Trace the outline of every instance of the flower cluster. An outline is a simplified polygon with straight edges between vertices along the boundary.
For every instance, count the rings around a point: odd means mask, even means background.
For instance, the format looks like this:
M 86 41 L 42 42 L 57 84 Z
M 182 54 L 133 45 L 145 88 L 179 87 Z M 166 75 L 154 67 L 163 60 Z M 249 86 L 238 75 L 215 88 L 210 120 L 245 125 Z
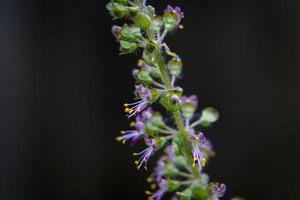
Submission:
M 202 171 L 210 158 L 214 153 L 211 142 L 204 135 L 203 130 L 219 119 L 219 114 L 214 108 L 208 107 L 202 110 L 201 114 L 196 114 L 199 102 L 196 95 L 187 96 L 183 95 L 183 89 L 175 84 L 181 76 L 183 63 L 180 57 L 170 49 L 164 41 L 166 34 L 183 28 L 182 21 L 184 14 L 180 8 L 168 5 L 162 15 L 157 15 L 154 8 L 146 4 L 146 0 L 112 0 L 107 4 L 107 8 L 114 19 L 126 19 L 127 23 L 121 26 L 112 26 L 112 32 L 120 46 L 121 55 L 138 51 L 143 53 L 137 63 L 137 67 L 133 69 L 132 74 L 136 82 L 135 89 L 135 98 L 132 102 L 124 104 L 126 116 L 136 121 L 130 123 L 131 130 L 122 131 L 116 140 L 123 143 L 130 142 L 133 147 L 139 141 L 145 145 L 145 149 L 133 154 L 138 159 L 134 162 L 139 170 L 142 166 L 147 170 L 147 163 L 156 152 L 163 152 L 148 180 L 151 188 L 145 192 L 151 200 L 161 200 L 166 193 L 173 193 L 172 200 L 178 199 L 183 200 L 216 200 L 224 196 L 226 187 L 223 183 L 209 182 L 209 176 Z M 164 118 L 163 114 L 152 109 L 153 104 L 161 105 L 166 111 L 172 115 L 173 122 Z

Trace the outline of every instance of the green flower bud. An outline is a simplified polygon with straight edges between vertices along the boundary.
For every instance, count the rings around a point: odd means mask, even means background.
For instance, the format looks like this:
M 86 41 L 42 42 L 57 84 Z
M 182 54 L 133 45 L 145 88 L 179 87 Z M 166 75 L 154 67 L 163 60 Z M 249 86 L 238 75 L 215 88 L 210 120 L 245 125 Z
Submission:
M 179 188 L 180 186 L 180 182 L 176 180 L 173 180 L 169 179 L 167 180 L 166 181 L 166 182 L 168 186 L 167 192 L 171 192 Z
M 179 168 L 183 168 L 187 166 L 187 162 L 185 158 L 186 157 L 181 156 L 177 156 L 173 159 L 175 159 L 176 164 Z
M 157 79 L 161 77 L 161 74 L 159 68 L 155 67 L 151 67 L 151 69 L 150 73 L 152 77 L 157 78 Z
M 204 188 L 200 186 L 197 186 L 193 188 L 192 191 L 192 198 L 195 199 L 208 199 L 209 195 L 208 197 L 208 191 Z
M 157 65 L 157 61 L 154 51 L 153 53 L 153 49 L 156 47 L 154 45 L 156 44 L 154 43 L 149 42 L 146 49 L 143 52 L 143 56 L 142 54 L 143 59 L 145 62 L 147 64 L 151 66 L 157 66 L 158 64 Z
M 109 10 L 111 14 L 114 18 L 114 19 L 118 19 L 126 17 L 128 14 L 128 8 L 125 6 L 121 4 L 113 2 L 111 2 L 107 4 L 106 7 Z
M 181 101 L 178 95 L 172 91 L 170 92 L 168 92 L 162 95 L 161 94 L 160 103 L 168 110 L 174 112 L 174 111 L 178 111 L 180 109 L 181 105 Z
M 169 177 L 175 177 L 179 175 L 179 170 L 175 167 L 173 163 L 169 162 L 165 165 L 164 170 L 164 174 Z
M 160 31 L 163 24 L 161 17 L 162 16 L 157 16 L 153 18 L 152 21 L 152 25 L 153 29 L 155 32 L 159 32 Z
M 124 54 L 131 53 L 137 49 L 137 44 L 133 42 L 129 42 L 122 40 L 120 42 L 121 49 L 120 49 Z
M 134 19 L 134 23 L 138 26 L 143 29 L 149 29 L 151 24 L 151 19 L 147 14 L 143 13 L 138 13 Z
M 155 16 L 155 8 L 150 5 L 148 5 L 147 7 L 146 5 L 145 11 L 147 15 L 151 18 Z
M 153 81 L 153 80 L 150 75 L 149 71 L 148 71 L 144 68 L 139 69 L 141 70 L 134 70 L 133 73 L 134 76 L 138 82 L 144 85 L 150 85 Z
M 126 24 L 124 24 L 122 28 L 120 39 L 128 42 L 133 42 L 138 41 L 136 40 L 142 38 L 141 29 L 139 27 L 135 26 L 129 26 Z
M 170 60 L 167 65 L 171 75 L 174 76 L 178 77 L 179 76 L 180 76 L 182 69 L 182 65 L 183 67 L 182 61 L 178 58 L 174 58 Z
M 169 30 L 175 29 L 174 28 L 176 25 L 179 19 L 178 18 L 177 14 L 173 12 L 165 12 L 163 16 L 163 20 L 165 27 Z
M 181 192 L 177 192 L 176 194 L 180 197 L 180 200 L 190 200 L 192 197 L 192 188 L 189 188 L 185 189 L 185 190 Z
M 150 52 L 150 51 L 146 49 L 146 50 L 143 51 L 143 53 L 142 57 L 146 64 L 149 64 L 147 65 L 153 66 L 154 57 L 153 52 Z
M 131 6 L 133 7 L 128 7 L 128 17 L 132 19 L 133 18 L 136 16 L 139 10 L 139 7 L 135 6 Z
M 219 116 L 219 114 L 217 110 L 211 107 L 206 107 L 208 108 L 205 108 L 202 112 L 200 119 L 201 125 L 205 127 L 209 126 L 212 123 L 216 122 L 218 120 Z
M 163 121 L 163 119 L 161 115 L 157 112 L 155 112 L 151 118 L 151 119 L 148 120 L 145 125 L 145 130 L 147 134 L 151 136 L 152 135 L 158 134 L 160 131 L 165 125 Z

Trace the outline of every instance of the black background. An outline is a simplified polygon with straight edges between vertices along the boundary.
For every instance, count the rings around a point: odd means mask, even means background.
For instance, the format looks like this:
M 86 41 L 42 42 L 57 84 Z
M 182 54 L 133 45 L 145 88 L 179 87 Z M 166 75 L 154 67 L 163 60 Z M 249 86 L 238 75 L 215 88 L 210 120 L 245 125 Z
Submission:
M 120 21 L 112 22 L 104 6 L 107 1 L 99 0 L 79 1 L 75 0 L 63 1 L 17 1 L 12 0 L 0 2 L 0 77 L 1 98 L 0 103 L 0 200 L 7 200 L 80 200 L 145 200 L 144 191 L 147 186 L 144 180 L 147 173 L 135 169 L 131 153 L 138 150 L 116 143 L 114 139 L 121 129 L 127 128 L 127 121 L 122 109 L 123 102 L 132 100 L 133 81 L 130 75 L 136 61 L 136 56 L 118 56 L 118 46 L 110 32 L 111 25 Z M 217 155 L 209 164 L 206 170 L 211 176 L 212 180 L 224 182 L 228 187 L 225 200 L 237 195 L 242 196 L 249 200 L 293 200 L 300 199 L 299 169 L 300 109 L 299 77 L 300 55 L 300 3 L 296 0 L 279 1 L 229 0 L 198 0 L 172 1 L 155 0 L 149 1 L 161 10 L 168 2 L 182 7 L 186 13 L 184 21 L 185 29 L 169 36 L 167 40 L 170 47 L 181 55 L 184 62 L 184 75 L 180 83 L 186 94 L 198 94 L 200 101 L 200 109 L 210 105 L 218 108 L 221 114 L 220 121 L 205 134 L 213 141 Z

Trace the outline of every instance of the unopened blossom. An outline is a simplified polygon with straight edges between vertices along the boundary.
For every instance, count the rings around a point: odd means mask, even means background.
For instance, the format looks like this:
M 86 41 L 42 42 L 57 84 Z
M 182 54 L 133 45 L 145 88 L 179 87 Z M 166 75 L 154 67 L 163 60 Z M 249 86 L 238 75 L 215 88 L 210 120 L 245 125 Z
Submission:
M 223 197 L 225 193 L 226 189 L 226 185 L 222 183 L 223 184 L 218 185 L 220 184 L 212 184 L 210 192 L 210 196 L 211 200 L 219 200 L 219 198 Z
M 198 103 L 198 99 L 196 95 L 193 95 L 189 96 L 183 96 L 181 97 L 182 105 L 182 113 L 184 117 L 185 118 L 189 120 L 194 116 L 194 112 L 196 111 Z
M 184 17 L 184 12 L 182 12 L 180 7 L 176 6 L 174 9 L 171 5 L 168 5 L 166 9 L 163 11 L 166 13 L 172 13 L 176 14 L 177 18 L 177 23 L 176 21 L 175 27 L 176 29 L 180 28 L 178 29 L 183 29 L 183 25 L 180 24 L 182 20 Z
M 138 153 L 135 153 L 132 155 L 136 156 L 140 156 L 139 160 L 135 161 L 135 165 L 136 164 L 138 169 L 140 169 L 144 164 L 144 168 L 147 169 L 147 163 L 149 159 L 156 150 L 157 149 L 157 145 L 154 139 L 145 137 L 145 142 L 148 147 L 142 151 Z

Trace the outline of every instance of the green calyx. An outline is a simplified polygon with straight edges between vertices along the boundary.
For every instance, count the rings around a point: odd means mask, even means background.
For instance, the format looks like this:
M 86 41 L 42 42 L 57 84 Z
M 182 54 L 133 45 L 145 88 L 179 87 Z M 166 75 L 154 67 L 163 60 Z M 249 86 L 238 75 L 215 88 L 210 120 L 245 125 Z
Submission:
M 137 48 L 138 47 L 136 43 L 134 42 L 129 42 L 122 40 L 120 40 L 120 51 L 124 54 L 126 54 L 134 52 Z
M 177 17 L 176 13 L 172 12 L 165 12 L 163 16 L 163 19 L 162 19 L 164 23 L 166 29 L 167 28 L 169 30 L 170 30 L 174 29 L 176 24 L 178 21 L 178 15 Z
M 141 12 L 137 14 L 133 20 L 136 25 L 143 29 L 148 30 L 149 30 L 149 29 L 151 25 L 151 18 L 146 14 Z
M 123 40 L 129 42 L 135 42 L 140 39 L 142 38 L 141 29 L 139 27 L 132 25 L 134 26 L 129 26 L 126 24 L 125 23 L 122 27 L 121 33 L 120 40 Z
M 173 163 L 169 162 L 167 163 L 166 164 L 164 168 L 164 172 L 165 176 L 170 177 L 175 177 L 179 175 L 179 171 L 175 166 Z
M 182 65 L 183 67 L 182 61 L 178 58 L 174 58 L 170 60 L 167 65 L 170 73 L 172 76 L 176 76 L 176 77 L 180 76 L 182 69 Z
M 208 191 L 204 188 L 200 186 L 196 186 L 194 187 L 190 187 L 181 192 L 179 192 L 175 193 L 179 196 L 180 200 L 195 200 L 193 199 L 202 200 L 208 200 L 209 198 Z
M 181 111 L 182 109 L 182 113 L 184 117 L 184 118 L 189 119 L 190 119 L 194 116 L 194 112 L 196 111 L 197 106 L 191 103 L 184 103 L 182 106 Z
M 219 112 L 215 109 L 211 107 L 206 107 L 208 108 L 203 109 L 200 119 L 201 124 L 203 127 L 207 127 L 211 125 L 213 123 L 217 121 L 219 117 Z
M 168 186 L 167 192 L 171 192 L 174 191 L 180 187 L 180 182 L 176 180 L 168 179 L 166 180 L 165 180 Z
M 137 81 L 137 82 L 147 86 L 152 84 L 153 82 L 153 80 L 151 76 L 149 71 L 148 71 L 144 68 L 139 69 L 141 70 L 136 70 L 134 74 L 133 74 Z
M 157 112 L 155 112 L 151 118 L 151 119 L 148 120 L 145 125 L 145 132 L 150 136 L 158 134 L 163 127 L 164 129 L 165 124 L 164 124 L 162 116 Z
M 162 26 L 163 26 L 163 22 L 161 16 L 155 16 L 152 20 L 152 25 L 153 29 L 155 32 L 159 32 L 160 31 Z
M 110 13 L 113 17 L 113 19 L 119 19 L 127 17 L 130 18 L 134 18 L 137 14 L 139 10 L 139 7 L 137 6 L 128 6 L 128 0 L 116 0 L 109 2 L 106 6 Z
M 126 17 L 128 14 L 128 10 L 127 6 L 125 6 L 119 3 L 113 2 L 111 2 L 107 4 L 106 7 L 110 12 L 110 13 L 114 18 L 115 19 L 120 19 Z
M 181 104 L 182 104 L 178 94 L 174 91 L 170 91 L 161 95 L 160 102 L 167 110 L 172 112 L 177 111 L 181 108 Z

